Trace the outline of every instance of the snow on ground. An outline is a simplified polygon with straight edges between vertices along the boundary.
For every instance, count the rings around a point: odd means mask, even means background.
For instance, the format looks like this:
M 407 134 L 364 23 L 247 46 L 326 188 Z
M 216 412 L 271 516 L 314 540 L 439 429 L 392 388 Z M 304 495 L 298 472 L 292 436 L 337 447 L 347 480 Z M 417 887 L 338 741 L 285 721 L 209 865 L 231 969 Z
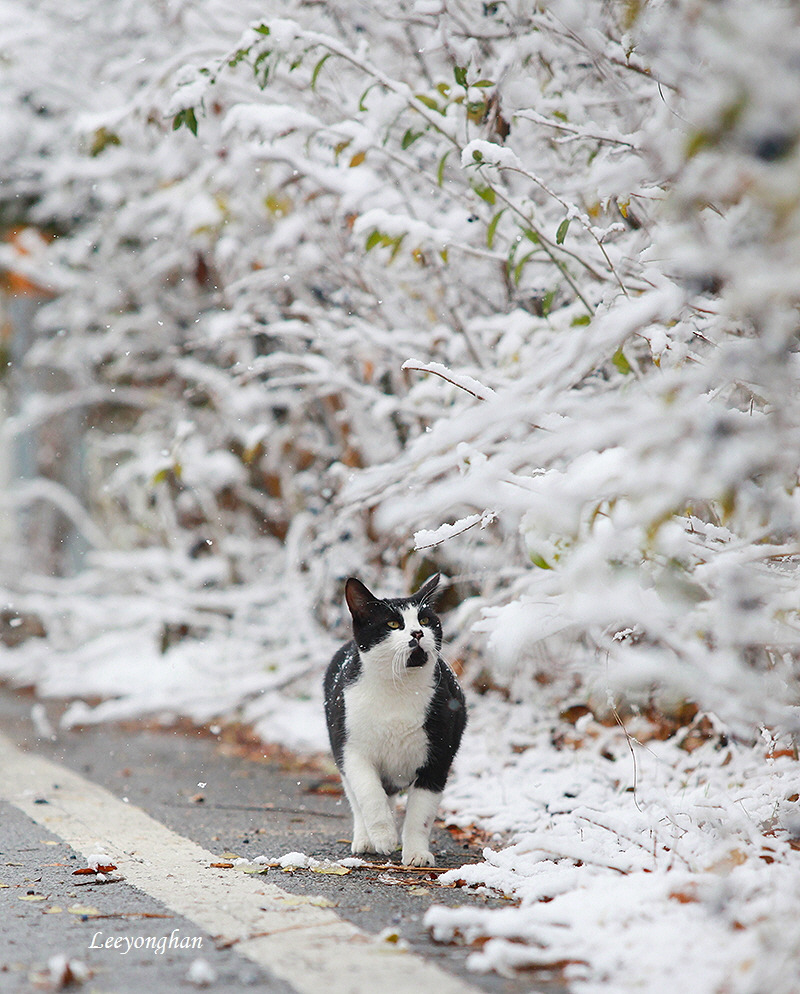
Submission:
M 711 716 L 700 714 L 665 741 L 652 736 L 664 730 L 635 715 L 624 718 L 628 735 L 611 719 L 600 723 L 582 704 L 564 711 L 564 689 L 531 683 L 514 689 L 511 701 L 495 693 L 470 695 L 470 724 L 445 794 L 443 814 L 451 826 L 477 826 L 494 838 L 480 863 L 447 872 L 439 881 L 503 894 L 512 900 L 502 909 L 432 907 L 426 921 L 436 940 L 471 944 L 470 969 L 504 975 L 523 968 L 539 979 L 554 973 L 567 979 L 574 993 L 687 990 L 695 994 L 795 994 L 800 960 L 800 854 L 794 840 L 800 837 L 800 771 L 791 750 L 765 733 L 755 744 L 735 739 Z M 197 721 L 237 718 L 252 722 L 263 737 L 303 751 L 326 749 L 319 682 L 334 640 L 309 632 L 305 660 L 296 651 L 269 655 L 246 624 L 228 618 L 204 638 L 185 638 L 161 651 L 158 640 L 164 608 L 140 589 L 137 594 L 72 598 L 73 615 L 50 640 L 31 639 L 0 654 L 0 676 L 18 685 L 36 685 L 41 696 L 73 696 L 64 724 L 146 715 L 187 715 Z M 40 611 L 52 627 L 56 600 L 39 591 L 16 604 Z M 286 600 L 265 598 L 260 623 L 270 626 L 289 614 Z M 200 585 L 169 602 L 175 618 L 190 602 L 196 610 L 207 596 Z M 128 592 L 142 582 L 141 573 L 127 573 Z M 75 642 L 76 626 L 86 637 Z
M 669 741 L 629 742 L 621 728 L 600 725 L 587 713 L 572 726 L 559 720 L 555 711 L 482 699 L 476 708 L 446 801 L 450 822 L 474 823 L 501 834 L 505 844 L 485 849 L 483 863 L 448 872 L 440 882 L 461 881 L 515 898 L 519 905 L 500 910 L 432 908 L 426 922 L 438 940 L 457 939 L 476 945 L 468 964 L 474 971 L 562 970 L 575 992 L 689 990 L 698 994 L 716 992 L 797 991 L 800 956 L 800 853 L 791 843 L 799 828 L 797 760 L 768 738 L 754 746 L 726 739 L 725 733 L 701 717 Z M 638 731 L 646 739 L 647 723 L 640 721 Z
M 297 584 L 273 572 L 249 586 L 217 586 L 219 566 L 215 560 L 190 560 L 160 548 L 122 554 L 106 554 L 94 562 L 95 568 L 67 583 L 31 576 L 0 591 L 0 605 L 10 616 L 31 614 L 42 619 L 48 638 L 31 638 L 12 649 L 0 648 L 0 677 L 17 686 L 35 687 L 40 697 L 72 699 L 61 721 L 65 727 L 150 716 L 168 722 L 181 715 L 199 723 L 239 720 L 250 725 L 268 742 L 283 742 L 300 751 L 316 752 L 327 748 L 319 674 L 337 642 L 315 625 Z

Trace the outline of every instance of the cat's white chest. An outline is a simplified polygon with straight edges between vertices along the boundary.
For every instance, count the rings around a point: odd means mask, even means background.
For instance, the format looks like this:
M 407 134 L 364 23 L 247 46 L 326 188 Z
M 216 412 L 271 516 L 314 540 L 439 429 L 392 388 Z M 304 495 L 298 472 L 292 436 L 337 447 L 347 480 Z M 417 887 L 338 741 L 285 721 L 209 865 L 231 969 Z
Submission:
M 425 667 L 408 673 L 402 683 L 385 674 L 362 674 L 361 678 L 345 690 L 346 738 L 345 753 L 352 750 L 368 761 L 378 772 L 381 777 L 398 789 L 408 787 L 415 779 L 417 770 L 425 764 L 428 752 L 428 742 L 424 724 L 432 692 L 432 663 Z

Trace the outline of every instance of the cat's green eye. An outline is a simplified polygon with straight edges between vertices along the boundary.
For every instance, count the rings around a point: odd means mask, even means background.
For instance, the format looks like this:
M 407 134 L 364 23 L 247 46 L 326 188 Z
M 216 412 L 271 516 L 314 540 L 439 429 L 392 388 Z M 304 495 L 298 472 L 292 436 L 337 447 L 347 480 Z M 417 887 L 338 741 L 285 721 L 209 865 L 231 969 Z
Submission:
M 399 629 L 401 626 L 401 621 L 393 619 L 387 622 L 387 626 L 392 629 Z
M 431 625 L 431 618 L 428 614 L 424 614 L 418 616 L 419 623 L 423 625 Z

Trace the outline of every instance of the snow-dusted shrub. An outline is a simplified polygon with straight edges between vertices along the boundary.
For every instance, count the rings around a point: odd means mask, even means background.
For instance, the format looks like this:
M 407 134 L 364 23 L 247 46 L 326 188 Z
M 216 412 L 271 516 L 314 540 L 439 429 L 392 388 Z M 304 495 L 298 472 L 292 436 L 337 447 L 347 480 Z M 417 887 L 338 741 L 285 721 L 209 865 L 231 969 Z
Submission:
M 56 398 L 25 389 L 16 425 L 51 417 L 71 404 L 87 414 L 84 448 L 92 516 L 112 546 L 166 544 L 182 555 L 222 550 L 216 584 L 253 577 L 252 563 L 289 561 L 303 571 L 306 602 L 337 597 L 336 580 L 350 571 L 394 572 L 386 587 L 434 561 L 471 585 L 457 625 L 486 633 L 486 663 L 500 671 L 566 663 L 594 681 L 697 698 L 730 718 L 789 723 L 797 687 L 797 255 L 798 22 L 786 4 L 711 3 L 483 2 L 476 0 L 311 4 L 296 0 L 236 9 L 210 0 L 203 4 L 119 3 L 114 24 L 90 14 L 55 33 L 56 5 L 42 4 L 15 44 L 49 51 L 70 80 L 57 106 L 44 102 L 46 74 L 23 97 L 23 59 L 7 64 L 5 168 L 14 179 L 4 215 L 59 230 L 40 266 L 60 294 L 39 316 L 43 337 L 27 358 L 28 370 L 68 375 L 69 389 Z
M 330 205 L 313 239 L 323 256 L 360 261 L 360 304 L 381 304 L 373 322 L 399 333 L 410 321 L 430 328 L 429 344 L 411 365 L 444 378 L 415 384 L 402 406 L 428 415 L 429 430 L 413 434 L 402 451 L 354 473 L 336 499 L 339 513 L 369 512 L 377 541 L 408 549 L 415 529 L 420 552 L 445 541 L 447 562 L 477 577 L 490 661 L 513 667 L 538 657 L 533 648 L 549 641 L 599 679 L 701 699 L 733 719 L 789 721 L 797 689 L 797 401 L 796 314 L 798 77 L 796 15 L 779 3 L 754 14 L 746 4 L 579 4 L 567 0 L 535 6 L 510 4 L 374 5 L 385 17 L 366 24 L 341 10 L 326 24 L 300 4 L 287 4 L 280 18 L 254 23 L 225 61 L 206 66 L 186 83 L 195 99 L 204 76 L 206 109 L 232 65 L 249 64 L 264 94 L 229 112 L 227 129 L 256 145 L 278 186 Z M 466 374 L 485 385 L 457 396 Z

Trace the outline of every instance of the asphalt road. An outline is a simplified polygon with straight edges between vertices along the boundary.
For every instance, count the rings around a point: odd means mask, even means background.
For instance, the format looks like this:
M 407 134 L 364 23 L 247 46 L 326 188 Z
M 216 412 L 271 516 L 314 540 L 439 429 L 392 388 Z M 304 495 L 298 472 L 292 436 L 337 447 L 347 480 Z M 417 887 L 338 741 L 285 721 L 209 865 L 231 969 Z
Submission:
M 264 749 L 249 737 L 226 730 L 218 735 L 188 727 L 159 730 L 144 724 L 90 727 L 77 732 L 58 729 L 61 706 L 51 702 L 46 710 L 29 695 L 0 690 L 0 729 L 12 743 L 60 764 L 146 812 L 161 824 L 210 851 L 221 862 L 302 852 L 320 859 L 349 856 L 350 813 L 328 766 Z M 0 803 L 0 991 L 23 994 L 46 980 L 48 961 L 55 955 L 76 959 L 93 972 L 80 989 L 104 994 L 158 990 L 189 990 L 205 978 L 218 994 L 243 990 L 286 992 L 293 988 L 228 947 L 112 872 L 108 883 L 98 883 L 93 875 L 74 875 L 87 860 L 9 803 Z M 287 891 L 335 909 L 335 913 L 373 936 L 391 928 L 413 951 L 476 989 L 496 994 L 562 990 L 560 986 L 528 973 L 512 978 L 476 975 L 465 970 L 466 949 L 433 943 L 421 921 L 430 904 L 504 904 L 499 900 L 437 885 L 436 873 L 398 869 L 392 871 L 358 870 L 342 876 L 270 868 L 265 878 Z M 457 866 L 480 858 L 481 847 L 452 835 L 441 825 L 436 827 L 432 843 L 438 866 Z

